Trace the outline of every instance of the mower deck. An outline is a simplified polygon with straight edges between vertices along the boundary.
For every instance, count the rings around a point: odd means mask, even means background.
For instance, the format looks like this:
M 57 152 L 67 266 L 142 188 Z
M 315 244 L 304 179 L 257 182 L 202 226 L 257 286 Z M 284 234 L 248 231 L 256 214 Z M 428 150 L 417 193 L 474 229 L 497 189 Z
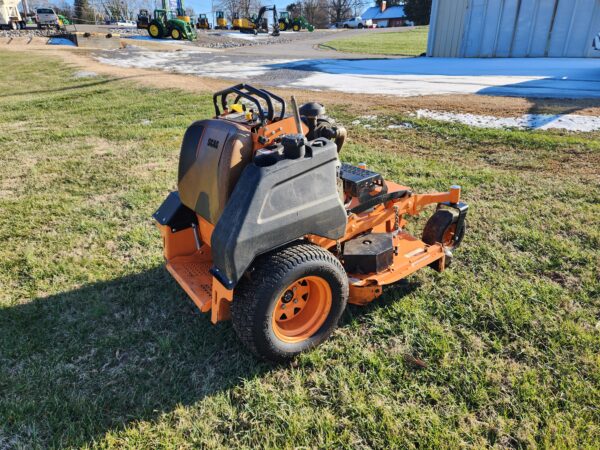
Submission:
M 385 270 L 379 273 L 361 274 L 348 274 L 350 291 L 348 302 L 357 305 L 364 305 L 369 303 L 381 294 L 381 286 L 396 282 L 439 259 L 445 257 L 443 247 L 437 244 L 429 246 L 413 236 L 405 232 L 400 232 L 392 238 L 396 251 L 393 258 L 393 263 Z
M 396 282 L 439 259 L 445 257 L 442 245 L 428 245 L 408 233 L 400 231 L 393 238 L 393 244 L 396 251 L 391 265 L 379 273 L 359 274 L 348 273 L 350 292 L 348 301 L 353 304 L 364 305 L 372 301 L 382 294 L 382 286 Z M 166 268 L 203 313 L 211 310 L 212 303 L 213 283 L 217 282 L 209 271 L 213 264 L 210 248 L 205 243 L 201 248 L 192 254 L 176 256 L 168 260 Z M 159 226 L 164 233 L 169 233 L 168 227 Z

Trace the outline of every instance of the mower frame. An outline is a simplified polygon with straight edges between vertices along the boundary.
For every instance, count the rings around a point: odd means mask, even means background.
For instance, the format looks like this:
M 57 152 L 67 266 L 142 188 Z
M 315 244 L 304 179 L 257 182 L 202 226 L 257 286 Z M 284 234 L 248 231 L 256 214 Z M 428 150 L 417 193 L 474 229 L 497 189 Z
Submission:
M 251 261 L 269 252 L 275 252 L 298 243 L 312 244 L 335 255 L 338 260 L 343 259 L 343 247 L 347 243 L 369 233 L 384 234 L 392 238 L 393 248 L 391 263 L 382 270 L 368 273 L 346 273 L 349 291 L 348 303 L 364 306 L 382 295 L 383 286 L 395 283 L 427 265 L 443 272 L 453 248 L 459 245 L 462 238 L 468 206 L 461 201 L 461 187 L 454 185 L 444 192 L 416 194 L 408 187 L 384 179 L 377 173 L 368 171 L 363 167 L 339 166 L 337 155 L 341 145 L 336 147 L 333 138 L 318 137 L 306 144 L 307 160 L 315 160 L 303 167 L 302 157 L 283 158 L 272 167 L 298 167 L 306 172 L 314 169 L 308 165 L 314 163 L 319 170 L 328 165 L 315 179 L 327 184 L 327 198 L 335 202 L 328 210 L 338 215 L 320 234 L 304 224 L 311 218 L 298 209 L 299 226 L 292 230 L 305 230 L 297 235 L 278 237 L 269 249 L 249 247 L 255 251 L 244 259 Z M 228 233 L 241 233 L 240 226 L 231 219 L 248 220 L 252 214 L 227 215 L 228 208 L 235 209 L 235 203 L 231 199 L 238 195 L 265 195 L 257 183 L 264 181 L 258 175 L 243 184 L 239 179 L 221 216 L 229 219 L 212 223 L 194 211 L 183 205 L 178 192 L 172 192 L 154 215 L 162 237 L 167 269 L 202 312 L 210 312 L 212 323 L 230 319 L 237 284 L 251 267 L 245 263 L 223 271 L 214 262 L 230 256 L 231 244 L 220 239 Z M 286 117 L 286 105 L 282 98 L 267 91 L 243 83 L 214 93 L 215 119 L 232 123 L 246 134 L 250 133 L 253 154 L 268 146 L 285 144 L 286 136 L 303 137 L 315 131 L 306 124 L 312 120 L 317 124 L 317 119 L 309 114 L 302 121 L 294 100 L 294 115 Z M 453 232 L 442 239 L 418 238 L 406 232 L 407 216 L 416 216 L 429 205 L 437 205 L 437 209 L 452 209 Z M 254 168 L 248 172 L 249 165 L 243 171 L 240 180 L 249 172 L 272 176 L 277 170 L 259 172 L 260 166 L 255 158 Z M 207 146 L 217 149 L 219 143 L 207 138 Z M 344 183 L 344 202 L 340 197 L 341 191 L 337 181 Z M 260 233 L 260 221 L 249 224 Z M 217 257 L 213 258 L 215 242 L 219 243 Z M 331 127 L 331 136 L 345 137 L 345 130 L 338 136 Z M 190 147 L 197 154 L 201 142 Z M 251 105 L 250 109 L 238 102 L 243 99 Z M 348 195 L 344 182 L 353 187 Z M 265 205 L 267 197 L 260 197 L 258 202 Z M 366 185 L 376 187 L 370 191 L 363 190 Z M 314 189 L 306 191 L 316 199 Z M 230 96 L 235 96 L 233 105 L 229 103 Z M 199 122 L 189 128 L 202 127 Z M 270 179 L 276 184 L 279 179 Z

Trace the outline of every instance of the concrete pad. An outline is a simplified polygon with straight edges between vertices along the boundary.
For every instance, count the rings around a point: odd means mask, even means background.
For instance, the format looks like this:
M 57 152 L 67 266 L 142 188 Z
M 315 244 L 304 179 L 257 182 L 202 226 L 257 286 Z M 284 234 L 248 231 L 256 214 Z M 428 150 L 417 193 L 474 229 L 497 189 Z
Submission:
M 254 82 L 273 87 L 336 91 L 348 93 L 371 94 L 405 97 L 431 95 L 465 94 L 495 95 L 538 98 L 600 98 L 600 65 L 597 60 L 580 58 L 560 59 L 552 58 L 498 59 L 422 58 L 369 58 L 311 59 L 295 58 L 291 55 L 285 56 L 285 45 L 274 45 L 264 49 L 236 49 L 218 53 L 198 51 L 190 47 L 178 52 L 162 52 L 129 48 L 121 52 L 108 52 L 95 56 L 101 62 L 122 67 L 151 68 L 176 73 L 192 74 L 207 77 L 231 79 L 238 81 L 252 77 Z
M 513 58 L 491 59 L 431 58 L 405 58 L 399 59 L 325 60 L 302 61 L 284 65 L 279 68 L 302 70 L 308 72 L 307 76 L 292 82 L 287 86 L 314 89 L 323 89 L 357 93 L 384 94 L 402 96 L 453 94 L 477 94 L 531 97 L 570 98 L 600 98 L 600 65 L 597 60 L 580 58 L 559 59 L 553 58 L 531 58 L 523 59 Z

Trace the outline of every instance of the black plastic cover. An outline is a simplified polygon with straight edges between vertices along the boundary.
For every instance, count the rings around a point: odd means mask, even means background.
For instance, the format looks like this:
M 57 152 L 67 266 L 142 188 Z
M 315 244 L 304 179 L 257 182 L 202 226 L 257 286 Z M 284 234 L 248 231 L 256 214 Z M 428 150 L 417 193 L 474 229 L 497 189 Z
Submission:
M 211 245 L 214 266 L 212 272 L 226 288 L 232 289 L 257 256 L 308 234 L 312 234 L 332 239 L 338 239 L 344 235 L 347 221 L 346 213 L 337 189 L 336 172 L 338 161 L 336 145 L 330 141 L 321 139 L 307 143 L 305 156 L 297 159 L 281 159 L 272 165 L 260 167 L 253 163 L 246 166 L 212 234 Z
M 390 233 L 369 233 L 348 241 L 344 245 L 343 258 L 344 266 L 348 273 L 355 274 L 363 274 L 378 273 L 386 269 L 392 264 L 394 251 L 393 238 Z
M 170 193 L 158 209 L 153 215 L 153 217 L 159 224 L 169 226 L 172 232 L 176 232 L 198 224 L 198 221 L 195 212 L 183 205 L 180 200 L 179 193 L 176 191 Z

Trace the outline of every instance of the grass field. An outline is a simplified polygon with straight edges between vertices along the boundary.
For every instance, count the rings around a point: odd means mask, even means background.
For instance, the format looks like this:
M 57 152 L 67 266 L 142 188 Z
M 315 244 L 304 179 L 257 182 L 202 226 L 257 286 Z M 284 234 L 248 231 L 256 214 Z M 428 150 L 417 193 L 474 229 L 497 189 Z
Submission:
M 107 448 L 483 448 L 597 448 L 600 431 L 600 310 L 599 306 L 600 190 L 600 134 L 485 130 L 394 116 L 380 116 L 372 129 L 350 124 L 358 117 L 341 107 L 329 111 L 350 128 L 350 139 L 342 158 L 351 162 L 366 161 L 370 167 L 421 192 L 443 189 L 457 182 L 471 206 L 467 235 L 451 269 L 442 274 L 423 269 L 403 284 L 387 289 L 383 297 L 367 308 L 349 307 L 337 332 L 325 345 L 283 366 L 259 363 L 238 344 L 230 322 L 214 326 L 195 308 L 163 268 L 160 239 L 150 215 L 175 185 L 178 149 L 186 125 L 211 114 L 210 96 L 136 87 L 131 80 L 74 77 L 74 70 L 46 57 L 1 53 L 0 169 L 0 448 L 96 447 Z M 388 123 L 409 122 L 413 128 L 387 130 Z M 414 363 L 417 358 L 427 363 L 425 369 Z M 415 231 L 425 218 L 410 224 Z
M 416 56 L 420 55 L 426 51 L 427 47 L 428 26 L 423 26 L 408 30 L 392 32 L 370 32 L 367 30 L 362 34 L 348 38 L 344 38 L 333 40 L 321 45 L 322 48 L 328 49 L 332 49 L 344 52 L 388 55 L 405 56 Z

